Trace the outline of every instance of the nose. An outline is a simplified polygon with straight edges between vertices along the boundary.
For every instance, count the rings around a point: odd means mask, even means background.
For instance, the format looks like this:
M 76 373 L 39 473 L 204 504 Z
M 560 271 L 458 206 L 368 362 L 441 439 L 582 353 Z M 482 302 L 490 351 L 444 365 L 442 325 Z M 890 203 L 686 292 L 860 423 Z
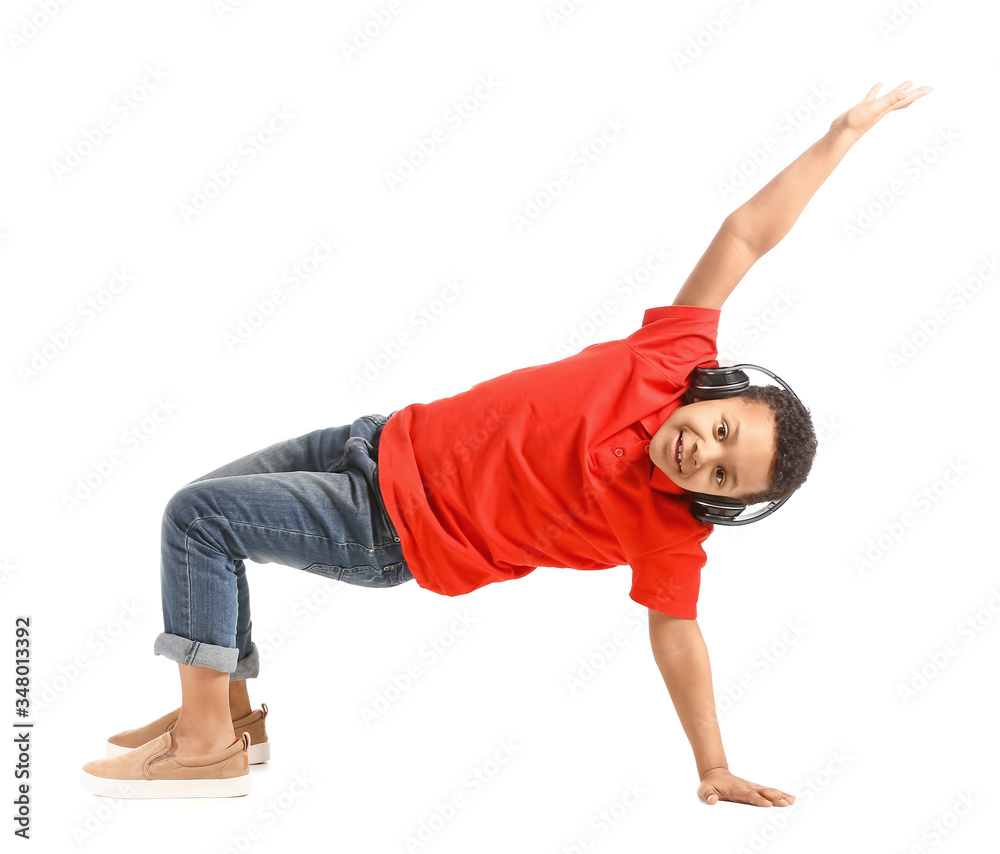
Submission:
M 716 443 L 706 442 L 699 440 L 696 444 L 692 453 L 692 457 L 696 468 L 713 465 L 719 462 L 721 455 L 721 449 Z

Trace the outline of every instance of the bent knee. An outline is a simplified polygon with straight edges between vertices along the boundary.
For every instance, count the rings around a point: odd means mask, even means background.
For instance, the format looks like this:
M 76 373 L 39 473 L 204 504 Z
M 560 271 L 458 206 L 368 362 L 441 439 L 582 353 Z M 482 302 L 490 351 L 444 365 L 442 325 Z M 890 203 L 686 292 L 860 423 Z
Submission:
M 166 504 L 163 514 L 163 524 L 170 523 L 184 530 L 199 518 L 219 515 L 219 486 L 213 486 L 213 481 L 201 481 L 187 484 L 176 491 Z

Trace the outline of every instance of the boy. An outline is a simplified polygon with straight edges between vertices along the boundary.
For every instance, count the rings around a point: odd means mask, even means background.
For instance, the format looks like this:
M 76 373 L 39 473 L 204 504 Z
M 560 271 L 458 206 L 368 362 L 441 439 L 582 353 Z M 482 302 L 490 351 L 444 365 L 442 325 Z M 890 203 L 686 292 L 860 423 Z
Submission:
M 258 674 L 258 653 L 250 638 L 250 612 L 244 560 L 281 563 L 351 583 L 381 588 L 409 581 L 444 595 L 459 595 L 497 581 L 522 577 L 541 565 L 597 569 L 629 563 L 634 574 L 630 597 L 648 608 L 652 651 L 693 750 L 700 779 L 697 795 L 709 804 L 727 800 L 765 806 L 788 806 L 795 796 L 736 777 L 729 771 L 716 718 L 708 654 L 695 618 L 704 541 L 713 527 L 692 517 L 685 495 L 694 492 L 740 499 L 746 504 L 786 497 L 806 480 L 817 444 L 807 410 L 783 389 L 751 388 L 738 397 L 682 403 L 692 369 L 713 360 L 720 307 L 751 266 L 787 234 L 811 197 L 856 141 L 888 112 L 901 109 L 932 90 L 907 81 L 880 98 L 877 83 L 859 104 L 834 119 L 828 132 L 748 202 L 730 214 L 670 306 L 646 311 L 641 328 L 624 340 L 595 344 L 567 359 L 506 374 L 445 399 L 307 434 L 232 462 L 178 490 L 164 512 L 161 575 L 164 627 L 153 650 L 179 663 L 183 706 L 147 725 L 110 738 L 109 758 L 85 764 L 81 783 L 91 793 L 116 797 L 228 797 L 249 792 L 249 764 L 267 761 L 266 706 L 252 711 L 245 680 Z

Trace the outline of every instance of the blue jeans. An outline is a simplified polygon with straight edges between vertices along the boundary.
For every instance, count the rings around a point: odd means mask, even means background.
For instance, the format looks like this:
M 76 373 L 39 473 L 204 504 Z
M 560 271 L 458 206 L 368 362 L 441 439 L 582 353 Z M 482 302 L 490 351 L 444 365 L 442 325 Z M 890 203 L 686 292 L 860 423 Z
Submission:
M 183 486 L 168 502 L 162 520 L 161 555 L 161 583 L 164 630 L 155 640 L 154 653 L 178 662 L 230 673 L 232 681 L 258 676 L 259 656 L 251 637 L 250 601 L 244 561 L 281 564 L 356 585 L 387 588 L 413 579 L 402 554 L 399 536 L 386 511 L 378 484 L 377 454 L 379 437 L 388 417 L 368 414 L 345 426 L 318 430 L 247 455 Z

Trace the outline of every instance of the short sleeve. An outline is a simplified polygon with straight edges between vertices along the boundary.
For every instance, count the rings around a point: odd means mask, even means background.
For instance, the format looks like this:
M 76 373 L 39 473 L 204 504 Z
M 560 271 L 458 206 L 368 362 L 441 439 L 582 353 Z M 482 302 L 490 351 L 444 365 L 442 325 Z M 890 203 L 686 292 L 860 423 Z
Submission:
M 663 306 L 645 310 L 642 327 L 623 340 L 640 356 L 655 367 L 676 387 L 683 387 L 694 367 L 715 360 L 717 353 L 717 341 L 720 310 L 693 306 Z
M 685 619 L 696 619 L 701 571 L 707 560 L 702 544 L 711 532 L 711 526 L 707 526 L 690 538 L 669 548 L 636 557 L 630 563 L 632 570 L 632 585 L 629 596 L 632 600 L 650 609 Z

